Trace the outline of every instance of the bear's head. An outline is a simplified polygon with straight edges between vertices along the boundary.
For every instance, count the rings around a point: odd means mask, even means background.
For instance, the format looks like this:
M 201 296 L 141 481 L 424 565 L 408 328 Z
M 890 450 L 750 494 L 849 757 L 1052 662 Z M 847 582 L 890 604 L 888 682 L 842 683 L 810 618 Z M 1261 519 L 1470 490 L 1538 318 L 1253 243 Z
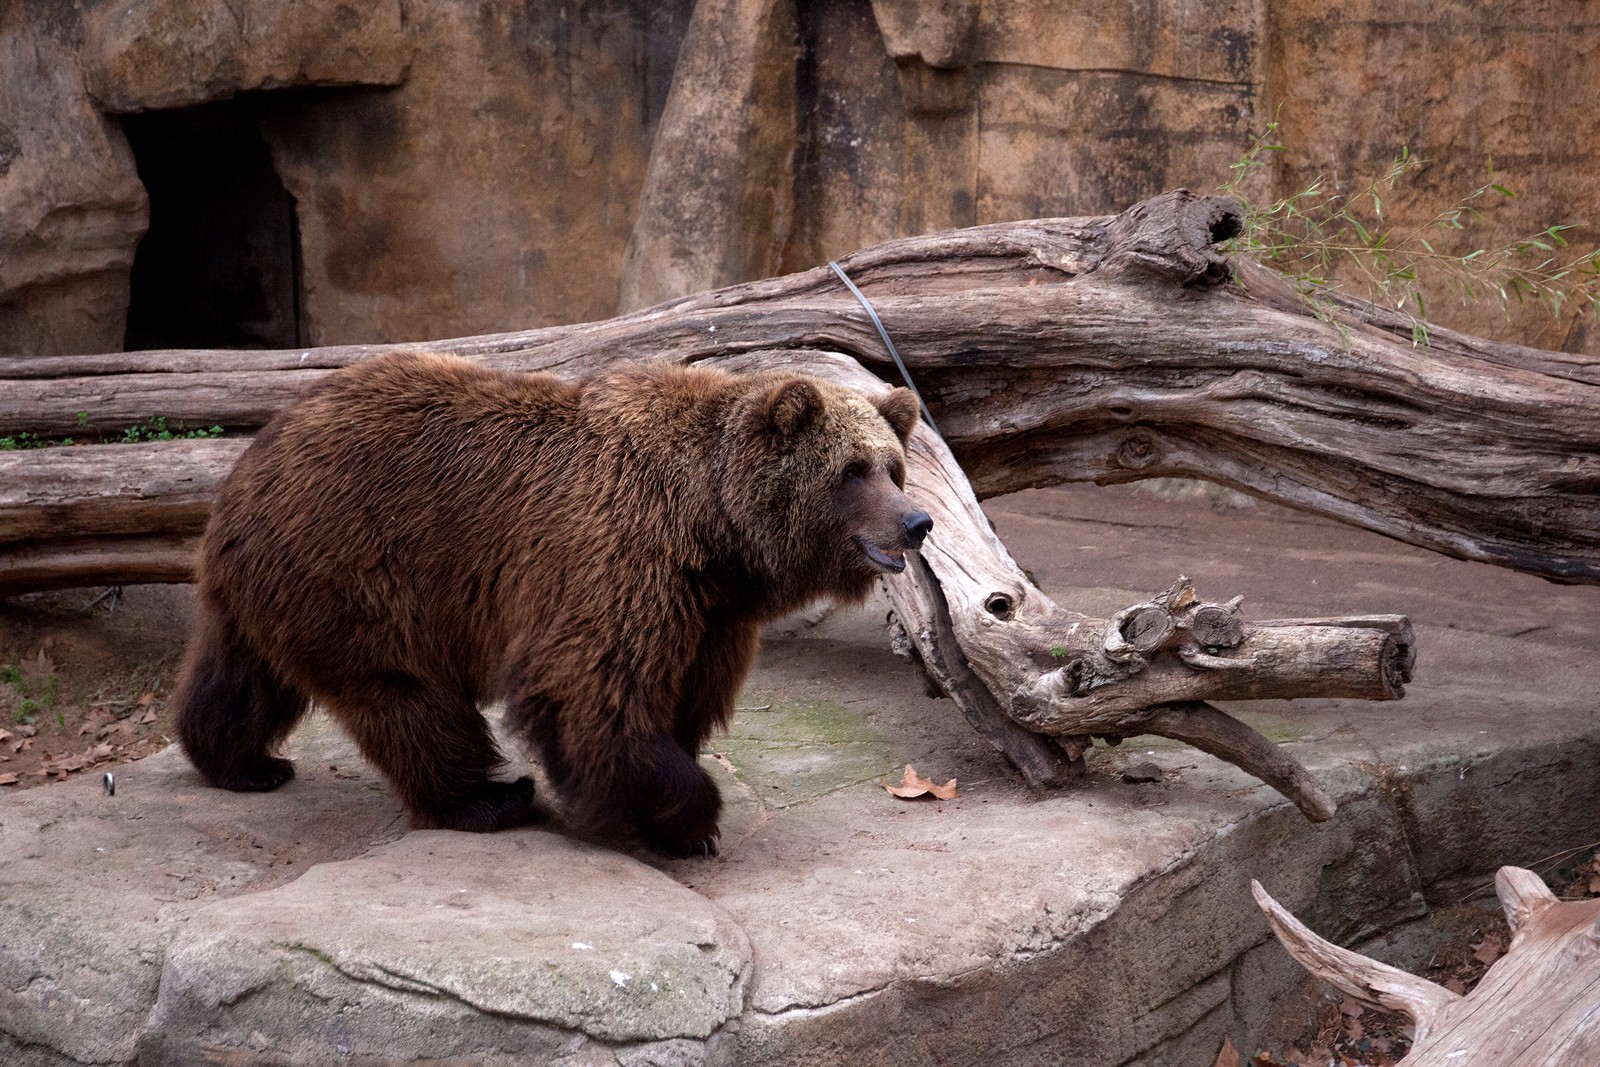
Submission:
M 905 444 L 918 420 L 918 404 L 908 389 L 898 388 L 875 398 L 814 378 L 761 374 L 750 382 L 738 429 L 726 443 L 729 476 L 719 490 L 724 508 L 748 545 L 747 558 L 782 610 L 821 595 L 854 600 L 866 595 L 877 575 L 904 571 L 906 550 L 919 548 L 933 524 L 905 495 Z

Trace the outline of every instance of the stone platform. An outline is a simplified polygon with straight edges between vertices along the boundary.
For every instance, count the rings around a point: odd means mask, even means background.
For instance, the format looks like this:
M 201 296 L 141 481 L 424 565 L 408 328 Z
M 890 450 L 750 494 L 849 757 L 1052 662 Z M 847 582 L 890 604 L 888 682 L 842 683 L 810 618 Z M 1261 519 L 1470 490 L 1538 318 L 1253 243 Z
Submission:
M 1206 600 L 1244 594 L 1247 618 L 1395 612 L 1411 616 L 1419 641 L 1416 680 L 1402 703 L 1267 702 L 1230 708 L 1286 746 L 1326 783 L 1342 807 L 1333 822 L 1313 826 L 1272 790 L 1191 748 L 1146 738 L 1092 754 L 1087 780 L 1063 793 L 1035 797 L 945 702 L 924 698 L 915 673 L 888 653 L 880 606 L 792 624 L 768 639 L 731 733 L 706 760 L 728 801 L 720 859 L 678 862 L 571 840 L 547 828 L 484 836 L 408 831 L 397 803 L 332 725 L 316 718 L 291 741 L 301 776 L 279 792 L 250 796 L 208 790 L 175 750 L 120 768 L 114 797 L 95 778 L 0 796 L 0 1064 L 138 1064 L 841 1065 L 1210 1065 L 1225 1034 L 1243 1049 L 1302 976 L 1271 939 L 1247 892 L 1254 877 L 1322 934 L 1342 943 L 1364 942 L 1478 890 L 1501 863 L 1526 864 L 1600 836 L 1600 657 L 1595 656 L 1600 589 L 1570 588 L 1440 557 L 1265 504 L 1237 507 L 1128 489 L 1077 488 L 1019 494 L 987 508 L 1012 552 L 1061 603 L 1102 616 L 1191 574 Z M 901 802 L 879 787 L 909 762 L 935 780 L 960 779 L 957 800 Z M 1156 783 L 1124 782 L 1128 764 L 1150 761 L 1164 769 Z

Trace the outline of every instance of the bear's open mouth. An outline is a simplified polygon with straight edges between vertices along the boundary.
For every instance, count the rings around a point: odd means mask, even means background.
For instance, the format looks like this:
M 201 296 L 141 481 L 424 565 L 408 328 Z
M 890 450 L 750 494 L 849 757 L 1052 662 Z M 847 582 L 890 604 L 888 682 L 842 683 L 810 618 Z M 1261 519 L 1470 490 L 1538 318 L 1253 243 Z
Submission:
M 892 573 L 899 573 L 904 571 L 906 567 L 906 562 L 903 550 L 897 549 L 884 550 L 857 536 L 856 540 L 869 560 L 876 566 L 885 571 Z

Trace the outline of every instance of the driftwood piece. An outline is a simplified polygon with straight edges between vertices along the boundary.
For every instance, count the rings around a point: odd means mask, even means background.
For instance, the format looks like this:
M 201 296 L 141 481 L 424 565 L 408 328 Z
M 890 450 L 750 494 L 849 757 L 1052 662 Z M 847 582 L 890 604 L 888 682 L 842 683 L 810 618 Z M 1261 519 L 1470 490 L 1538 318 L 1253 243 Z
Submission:
M 1254 881 L 1251 889 L 1280 943 L 1309 972 L 1363 1005 L 1402 1014 L 1414 1027 L 1414 1042 L 1401 1067 L 1541 1067 L 1600 1063 L 1600 900 L 1560 903 L 1533 871 L 1507 866 L 1496 873 L 1496 890 L 1514 936 L 1507 954 L 1492 965 L 1477 987 L 1463 997 L 1431 982 L 1327 942 L 1300 923 Z

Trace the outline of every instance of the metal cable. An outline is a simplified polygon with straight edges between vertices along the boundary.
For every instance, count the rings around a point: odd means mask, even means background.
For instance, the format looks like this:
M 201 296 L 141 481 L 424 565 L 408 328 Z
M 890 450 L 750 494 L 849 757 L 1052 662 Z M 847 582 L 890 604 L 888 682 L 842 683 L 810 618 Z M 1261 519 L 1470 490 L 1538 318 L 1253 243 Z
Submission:
M 903 361 L 871 303 L 847 275 L 836 261 L 829 261 L 828 265 L 866 310 L 907 386 L 915 398 L 921 411 L 923 418 L 936 435 L 942 438 L 937 426 L 919 391 L 913 382 L 907 366 Z

